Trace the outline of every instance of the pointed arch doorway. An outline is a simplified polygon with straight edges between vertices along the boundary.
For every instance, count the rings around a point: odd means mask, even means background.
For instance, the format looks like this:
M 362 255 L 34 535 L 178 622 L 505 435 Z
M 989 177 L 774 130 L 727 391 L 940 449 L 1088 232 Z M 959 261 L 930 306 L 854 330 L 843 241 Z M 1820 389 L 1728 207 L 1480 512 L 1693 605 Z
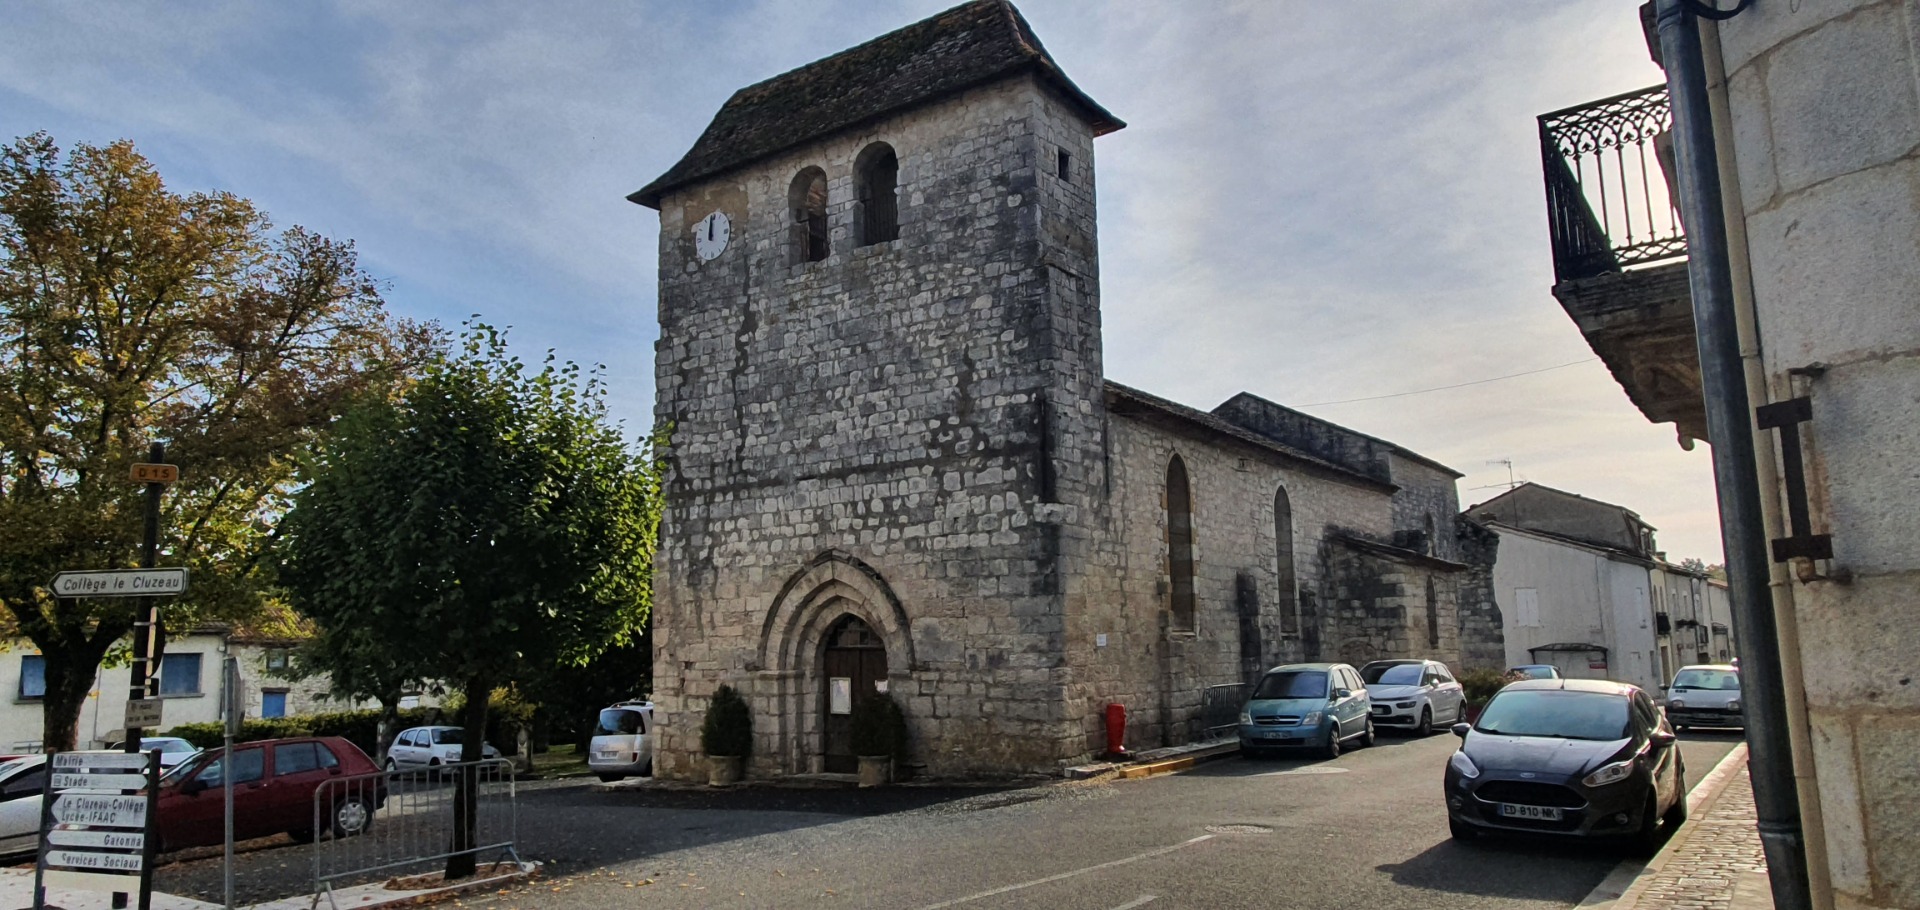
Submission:
M 885 646 L 881 637 L 861 618 L 848 613 L 835 622 L 825 639 L 822 661 L 824 684 L 821 701 L 824 741 L 823 770 L 830 773 L 854 773 L 859 769 L 852 745 L 851 728 L 852 706 L 861 699 L 886 691 L 888 665 Z

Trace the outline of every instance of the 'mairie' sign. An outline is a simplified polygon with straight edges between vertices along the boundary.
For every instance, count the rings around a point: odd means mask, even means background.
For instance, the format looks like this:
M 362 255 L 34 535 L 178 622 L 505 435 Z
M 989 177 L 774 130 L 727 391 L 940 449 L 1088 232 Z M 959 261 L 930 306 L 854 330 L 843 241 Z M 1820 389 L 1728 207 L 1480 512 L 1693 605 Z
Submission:
M 54 578 L 51 586 L 56 597 L 120 597 L 177 595 L 187 591 L 188 569 L 182 568 L 166 568 L 60 572 Z

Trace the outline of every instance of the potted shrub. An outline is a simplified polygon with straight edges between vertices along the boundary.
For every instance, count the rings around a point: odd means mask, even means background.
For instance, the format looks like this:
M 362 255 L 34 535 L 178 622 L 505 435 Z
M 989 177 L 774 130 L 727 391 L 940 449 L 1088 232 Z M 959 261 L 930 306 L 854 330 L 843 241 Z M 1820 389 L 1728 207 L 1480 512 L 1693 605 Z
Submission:
M 752 738 L 751 712 L 746 702 L 730 685 L 722 685 L 715 692 L 704 718 L 701 733 L 702 750 L 707 757 L 710 786 L 725 786 L 741 780 L 745 760 L 750 755 Z
M 907 730 L 903 714 L 895 701 L 889 695 L 873 694 L 859 701 L 854 707 L 850 722 L 851 743 L 859 764 L 859 786 L 864 787 L 880 786 L 892 780 L 895 763 L 906 760 Z
M 1471 723 L 1476 722 L 1484 706 L 1501 687 L 1508 681 L 1500 671 L 1486 668 L 1479 668 L 1464 671 L 1458 675 L 1458 680 L 1462 686 L 1465 699 L 1464 708 L 1464 721 Z

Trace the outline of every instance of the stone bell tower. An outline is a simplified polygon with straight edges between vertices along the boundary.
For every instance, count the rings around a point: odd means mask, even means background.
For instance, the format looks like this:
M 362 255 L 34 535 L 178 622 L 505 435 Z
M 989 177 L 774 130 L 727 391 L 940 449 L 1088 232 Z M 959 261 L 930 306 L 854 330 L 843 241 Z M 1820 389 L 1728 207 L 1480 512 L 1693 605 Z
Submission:
M 852 769 L 846 714 L 860 698 L 889 694 L 909 718 L 914 763 L 937 775 L 1053 769 L 1087 751 L 1061 657 L 1073 577 L 1105 459 L 1093 138 L 1124 126 L 1068 80 L 1016 9 L 1003 0 L 977 0 L 735 93 L 679 163 L 628 198 L 660 212 L 657 419 L 673 424 L 665 513 L 654 577 L 654 689 L 659 729 L 656 774 L 689 777 L 702 767 L 698 729 L 709 698 L 722 683 L 737 687 L 755 708 L 754 777 Z

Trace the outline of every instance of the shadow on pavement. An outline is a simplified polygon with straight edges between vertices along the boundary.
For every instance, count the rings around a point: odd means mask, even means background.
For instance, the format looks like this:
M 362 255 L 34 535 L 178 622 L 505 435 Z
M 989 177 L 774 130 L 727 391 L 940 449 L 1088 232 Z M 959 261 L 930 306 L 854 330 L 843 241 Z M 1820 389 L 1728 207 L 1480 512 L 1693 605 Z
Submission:
M 1527 840 L 1484 836 L 1472 842 L 1443 841 L 1402 863 L 1377 865 L 1376 870 L 1390 875 L 1396 885 L 1491 897 L 1576 903 L 1624 858 L 1620 849 L 1607 844 L 1532 838 Z M 1569 891 L 1569 880 L 1581 883 Z
M 1045 787 L 991 786 L 902 786 L 868 789 L 743 786 L 719 790 L 704 788 L 646 788 L 601 790 L 584 779 L 521 788 L 518 795 L 517 828 L 520 857 L 547 863 L 547 874 L 565 874 L 679 850 L 840 822 L 848 818 L 933 809 L 956 812 L 985 810 L 1045 798 Z M 327 849 L 329 840 L 313 845 L 296 845 L 284 835 L 237 844 L 235 902 L 241 905 L 311 893 L 314 848 Z M 155 872 L 155 890 L 215 902 L 221 901 L 224 880 L 219 849 L 189 850 L 162 859 Z

